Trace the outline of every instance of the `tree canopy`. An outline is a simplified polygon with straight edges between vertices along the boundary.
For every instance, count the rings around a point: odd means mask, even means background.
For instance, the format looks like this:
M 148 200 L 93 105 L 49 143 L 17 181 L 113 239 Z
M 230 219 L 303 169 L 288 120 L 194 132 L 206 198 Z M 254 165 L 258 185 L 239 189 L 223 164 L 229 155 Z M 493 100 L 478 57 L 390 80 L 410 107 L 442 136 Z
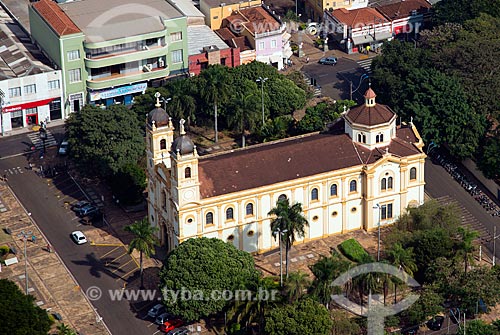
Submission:
M 123 105 L 114 105 L 104 110 L 96 106 L 85 105 L 80 112 L 71 114 L 66 123 L 70 150 L 69 154 L 82 172 L 86 174 L 107 177 L 117 173 L 127 164 L 137 164 L 139 158 L 144 155 L 144 140 L 139 122 L 135 114 Z
M 184 242 L 172 251 L 167 258 L 160 273 L 161 286 L 164 294 L 164 301 L 168 311 L 183 318 L 187 321 L 194 321 L 221 311 L 229 305 L 231 299 L 226 299 L 217 295 L 223 292 L 234 292 L 239 289 L 244 289 L 257 280 L 258 275 L 254 267 L 254 262 L 252 256 L 246 252 L 236 249 L 233 245 L 216 238 L 194 238 Z M 176 299 L 172 294 L 180 294 Z
M 49 318 L 47 312 L 34 304 L 34 298 L 30 295 L 24 295 L 20 290 L 16 284 L 6 279 L 0 279 L 0 309 L 2 313 L 0 324 L 0 334 L 27 335 L 46 335 L 50 329 L 52 322 Z

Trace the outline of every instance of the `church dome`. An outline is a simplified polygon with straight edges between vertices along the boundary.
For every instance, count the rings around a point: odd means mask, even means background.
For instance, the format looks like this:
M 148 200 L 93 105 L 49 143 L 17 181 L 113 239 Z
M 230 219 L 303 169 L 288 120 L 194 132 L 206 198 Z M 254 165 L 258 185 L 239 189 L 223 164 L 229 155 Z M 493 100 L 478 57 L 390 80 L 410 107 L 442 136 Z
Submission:
M 148 126 L 152 126 L 154 121 L 156 127 L 158 127 L 165 126 L 169 124 L 169 116 L 166 111 L 162 108 L 161 107 L 160 101 L 159 99 L 160 95 L 161 94 L 157 93 L 155 94 L 156 100 L 155 108 L 148 113 L 147 120 Z
M 187 134 L 185 134 L 175 139 L 172 145 L 172 151 L 176 153 L 177 152 L 178 152 L 183 155 L 193 153 L 194 149 L 194 144 Z

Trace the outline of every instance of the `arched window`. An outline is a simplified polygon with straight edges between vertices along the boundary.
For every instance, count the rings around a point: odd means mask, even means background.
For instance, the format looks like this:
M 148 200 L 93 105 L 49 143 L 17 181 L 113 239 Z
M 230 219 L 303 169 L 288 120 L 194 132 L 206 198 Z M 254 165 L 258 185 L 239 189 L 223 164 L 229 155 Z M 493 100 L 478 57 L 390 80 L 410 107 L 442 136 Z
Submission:
M 213 214 L 212 212 L 208 212 L 206 215 L 206 224 L 209 225 L 214 223 L 213 220 Z
M 381 190 L 386 190 L 387 186 L 386 182 L 386 178 L 382 178 L 381 183 Z
M 364 134 L 362 134 L 362 143 L 366 143 L 366 135 Z
M 362 142 L 362 135 L 360 134 L 357 135 L 358 142 Z
M 330 188 L 330 196 L 337 196 L 337 184 L 332 184 Z
M 253 215 L 253 205 L 252 203 L 248 203 L 246 206 L 246 215 Z
M 226 209 L 226 220 L 233 220 L 234 216 L 234 212 L 232 207 Z
M 414 167 L 413 166 L 410 170 L 410 180 L 416 180 L 416 168 Z
M 318 190 L 317 188 L 313 188 L 311 191 L 311 200 L 318 200 Z
M 185 178 L 191 178 L 191 169 L 190 167 L 186 167 L 185 170 Z
M 393 187 L 393 179 L 392 177 L 388 177 L 387 187 L 388 189 L 392 189 Z
M 350 183 L 350 192 L 356 192 L 357 190 L 357 182 L 354 180 L 353 179 Z
M 381 133 L 377 135 L 376 136 L 376 143 L 383 142 L 383 134 Z
M 381 134 L 379 135 L 380 139 L 380 142 L 383 142 L 384 140 L 383 136 L 384 138 L 383 134 Z
M 287 199 L 287 196 L 285 194 L 281 194 L 278 198 L 278 202 L 281 201 L 283 201 Z
M 165 139 L 161 139 L 160 142 L 160 148 L 161 150 L 165 150 L 166 148 L 166 141 Z

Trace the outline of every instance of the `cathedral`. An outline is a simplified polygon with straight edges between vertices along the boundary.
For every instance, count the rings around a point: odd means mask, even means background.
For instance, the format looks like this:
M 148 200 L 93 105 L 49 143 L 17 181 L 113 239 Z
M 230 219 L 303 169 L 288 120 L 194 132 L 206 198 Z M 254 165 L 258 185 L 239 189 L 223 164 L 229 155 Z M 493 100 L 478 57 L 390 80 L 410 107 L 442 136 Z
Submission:
M 252 253 L 261 253 L 278 247 L 278 240 L 273 237 L 270 227 L 271 218 L 268 214 L 279 199 L 288 198 L 291 204 L 299 202 L 309 223 L 304 238 L 295 243 L 300 243 L 361 229 L 370 230 L 393 223 L 408 207 L 419 206 L 424 202 L 424 143 L 413 123 L 397 125 L 397 115 L 387 106 L 376 103 L 376 94 L 370 87 L 364 95 L 365 103 L 344 112 L 341 118 L 325 132 L 307 134 L 220 153 L 199 156 L 196 147 L 184 129 L 184 120 L 180 121 L 177 134 L 171 120 L 160 104 L 158 92 L 156 107 L 148 114 L 146 134 L 148 169 L 148 214 L 150 223 L 158 228 L 158 238 L 168 252 L 187 239 L 199 237 L 218 238 L 233 244 L 237 248 Z

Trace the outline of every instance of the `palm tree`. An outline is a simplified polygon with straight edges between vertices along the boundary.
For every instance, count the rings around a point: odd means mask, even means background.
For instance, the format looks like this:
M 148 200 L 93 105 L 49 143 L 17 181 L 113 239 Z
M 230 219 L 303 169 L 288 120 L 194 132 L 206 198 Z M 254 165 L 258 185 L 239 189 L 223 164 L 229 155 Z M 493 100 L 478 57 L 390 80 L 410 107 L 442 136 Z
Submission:
M 258 110 L 255 95 L 249 94 L 245 96 L 241 95 L 232 101 L 235 102 L 228 107 L 233 112 L 228 115 L 228 125 L 234 128 L 238 132 L 242 133 L 242 147 L 245 147 L 246 137 L 246 133 L 254 130 L 259 118 Z
M 305 234 L 305 227 L 309 225 L 307 220 L 302 213 L 302 206 L 300 203 L 296 203 L 290 206 L 288 198 L 282 200 L 278 200 L 275 207 L 267 214 L 270 216 L 274 216 L 271 222 L 271 229 L 273 236 L 279 235 L 280 239 L 280 243 L 285 243 L 285 247 L 286 255 L 285 260 L 286 268 L 285 272 L 288 279 L 288 267 L 289 263 L 288 260 L 291 247 L 298 237 L 302 238 Z
M 349 261 L 341 259 L 338 255 L 333 255 L 329 257 L 322 256 L 319 261 L 312 265 L 310 268 L 315 277 L 311 286 L 310 293 L 317 297 L 320 303 L 322 303 L 328 310 L 332 294 L 340 294 L 343 290 L 347 296 L 351 288 L 350 285 L 353 284 L 349 281 L 343 288 L 332 286 L 332 282 L 340 275 L 345 272 L 350 268 L 351 264 Z
M 202 89 L 202 96 L 204 100 L 208 103 L 213 105 L 214 109 L 215 135 L 215 142 L 218 142 L 218 107 L 220 103 L 225 101 L 229 94 L 229 87 L 228 82 L 227 69 L 220 65 L 213 65 L 215 66 L 210 66 L 205 70 L 200 73 L 200 78 L 204 79 L 206 84 Z
M 159 228 L 151 226 L 146 216 L 145 218 L 125 227 L 124 230 L 130 232 L 135 236 L 129 245 L 128 252 L 130 254 L 135 250 L 139 251 L 140 255 L 140 278 L 141 280 L 140 287 L 143 288 L 143 254 L 148 258 L 155 253 L 155 247 L 158 243 L 155 233 L 159 230 L 157 229 Z
M 413 275 L 418 269 L 416 264 L 412 247 L 405 248 L 399 243 L 394 243 L 386 252 L 387 260 L 393 265 L 406 272 L 409 276 L 413 276 Z M 395 277 L 391 277 L 394 284 L 394 303 L 398 302 L 397 301 L 397 286 L 402 284 L 402 281 Z
M 58 335 L 76 335 L 76 332 L 67 325 L 63 323 L 61 323 L 61 324 L 57 326 Z
M 468 228 L 458 227 L 458 233 L 460 240 L 458 244 L 458 250 L 459 254 L 462 254 L 464 262 L 464 271 L 467 275 L 468 264 L 473 262 L 473 258 L 472 253 L 475 249 L 473 244 L 474 240 L 480 235 L 475 231 L 473 231 Z
M 189 81 L 186 79 L 172 81 L 169 87 L 169 96 L 172 100 L 166 105 L 166 110 L 169 115 L 174 119 L 179 120 L 183 118 L 187 119 L 189 126 L 195 119 L 196 102 L 191 93 L 192 90 Z
M 285 284 L 285 293 L 288 297 L 289 302 L 292 303 L 300 298 L 304 295 L 304 291 L 310 286 L 310 281 L 307 274 L 303 272 L 300 271 L 296 272 L 291 272 Z

